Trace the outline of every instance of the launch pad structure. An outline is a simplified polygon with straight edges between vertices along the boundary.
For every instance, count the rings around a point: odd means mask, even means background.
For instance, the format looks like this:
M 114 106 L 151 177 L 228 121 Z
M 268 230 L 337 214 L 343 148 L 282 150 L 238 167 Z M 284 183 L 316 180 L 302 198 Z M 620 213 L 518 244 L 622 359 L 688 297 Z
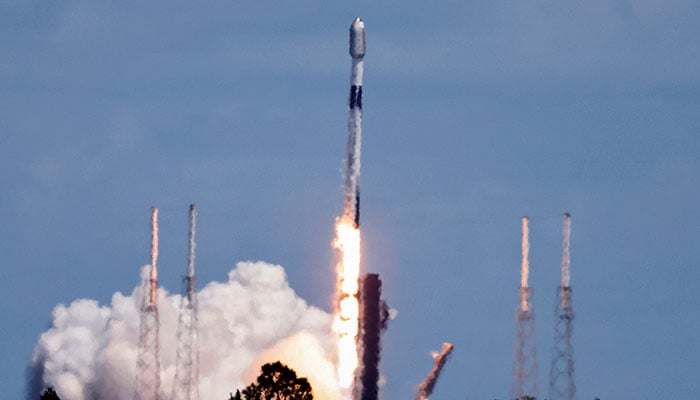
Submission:
M 572 291 L 570 287 L 558 287 L 557 292 L 557 303 L 555 308 L 554 335 L 552 354 L 552 360 L 549 379 L 549 400 L 571 400 L 575 399 L 574 367 L 573 346 L 572 341 L 574 316 L 571 300 Z
M 537 397 L 537 388 L 538 366 L 536 352 L 535 323 L 535 311 L 532 305 L 533 293 L 533 289 L 528 287 L 524 288 L 519 288 L 521 301 L 522 305 L 523 299 L 528 306 L 525 310 L 520 304 L 516 311 L 514 354 L 513 358 L 511 396 L 517 398 L 528 396 Z
M 571 223 L 571 216 L 568 212 L 564 214 L 563 233 L 562 280 L 561 286 L 557 288 L 554 325 L 554 333 L 549 381 L 549 400 L 574 400 L 576 389 L 574 379 L 574 359 L 572 337 L 575 314 L 573 310 L 572 297 L 572 289 L 570 285 L 570 255 L 569 251 Z
M 519 290 L 519 303 L 516 309 L 515 320 L 515 335 L 511 382 L 511 397 L 518 398 L 525 396 L 537 397 L 537 387 L 538 367 L 536 351 L 535 324 L 535 311 L 533 301 L 534 290 L 528 286 L 529 268 L 529 217 L 522 217 L 522 249 L 521 284 Z
M 187 275 L 183 279 L 182 295 L 179 307 L 179 316 L 177 330 L 176 372 L 172 388 L 171 400 L 199 400 L 199 342 L 198 319 L 198 306 L 195 282 L 195 246 L 196 205 L 191 204 L 189 208 L 188 263 Z
M 135 391 L 134 400 L 160 400 L 161 371 L 160 356 L 160 326 L 157 296 L 158 279 L 157 270 L 158 244 L 158 208 L 152 207 L 151 225 L 152 231 L 150 277 L 144 280 L 142 302 L 140 313 L 140 326 Z

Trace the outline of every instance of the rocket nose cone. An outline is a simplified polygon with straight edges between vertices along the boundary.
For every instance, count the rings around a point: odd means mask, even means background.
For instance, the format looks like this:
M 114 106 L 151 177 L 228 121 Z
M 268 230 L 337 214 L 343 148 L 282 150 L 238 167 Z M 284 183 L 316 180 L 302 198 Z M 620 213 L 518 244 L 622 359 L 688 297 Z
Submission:
M 365 27 L 363 22 L 359 16 L 353 22 L 350 28 L 350 53 L 353 58 L 362 58 L 365 53 Z

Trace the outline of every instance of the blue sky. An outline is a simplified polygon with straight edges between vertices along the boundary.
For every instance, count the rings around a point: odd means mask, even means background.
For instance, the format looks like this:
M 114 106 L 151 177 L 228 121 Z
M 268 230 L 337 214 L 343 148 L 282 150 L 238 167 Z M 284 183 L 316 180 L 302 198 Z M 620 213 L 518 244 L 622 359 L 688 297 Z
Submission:
M 185 269 L 187 204 L 199 204 L 198 261 L 200 282 L 223 279 L 238 260 L 261 260 L 284 265 L 293 288 L 310 303 L 330 311 L 334 286 L 332 240 L 334 219 L 342 209 L 340 166 L 344 152 L 349 65 L 347 28 L 360 15 L 368 27 L 365 66 L 362 185 L 364 266 L 382 276 L 386 300 L 400 312 L 383 338 L 384 399 L 409 398 L 432 364 L 429 351 L 450 340 L 456 349 L 432 398 L 503 399 L 508 396 L 520 256 L 520 215 L 530 215 L 531 283 L 535 290 L 541 397 L 546 395 L 555 295 L 561 256 L 561 213 L 572 212 L 571 264 L 576 322 L 574 341 L 578 398 L 695 398 L 700 390 L 696 372 L 700 367 L 700 302 L 695 290 L 700 277 L 700 41 L 700 3 L 691 1 L 483 2 L 356 1 L 341 4 L 304 0 L 293 2 L 123 2 L 115 5 L 88 1 L 3 3 L 0 7 L 0 215 L 5 227 L 0 231 L 5 275 L 2 281 L 0 382 L 10 398 L 22 397 L 25 367 L 55 304 L 85 297 L 107 302 L 115 291 L 129 292 L 138 281 L 138 268 L 148 262 L 150 205 L 161 208 L 161 280 L 174 292 Z

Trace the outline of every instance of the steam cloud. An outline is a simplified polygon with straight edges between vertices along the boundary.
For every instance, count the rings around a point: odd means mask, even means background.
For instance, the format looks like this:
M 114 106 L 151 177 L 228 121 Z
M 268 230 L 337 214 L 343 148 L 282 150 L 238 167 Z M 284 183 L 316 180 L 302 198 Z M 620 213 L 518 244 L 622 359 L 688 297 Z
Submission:
M 280 360 L 310 380 L 316 399 L 327 400 L 340 398 L 340 392 L 334 377 L 335 340 L 330 333 L 331 315 L 317 308 L 310 306 L 291 289 L 282 267 L 261 262 L 240 262 L 229 274 L 227 282 L 211 282 L 199 292 L 200 398 L 225 400 L 229 393 L 252 382 L 265 362 Z M 79 299 L 67 306 L 58 304 L 53 311 L 51 327 L 41 335 L 34 352 L 30 368 L 29 385 L 53 386 L 62 398 L 73 400 L 125 400 L 133 397 L 139 330 L 139 314 L 143 285 L 138 285 L 130 295 L 115 293 L 108 307 L 90 299 Z M 161 355 L 163 392 L 169 392 L 175 374 L 176 354 L 176 331 L 180 296 L 158 288 L 161 328 Z M 28 388 L 27 399 L 37 399 L 40 387 Z M 143 277 L 148 278 L 148 266 L 142 270 Z

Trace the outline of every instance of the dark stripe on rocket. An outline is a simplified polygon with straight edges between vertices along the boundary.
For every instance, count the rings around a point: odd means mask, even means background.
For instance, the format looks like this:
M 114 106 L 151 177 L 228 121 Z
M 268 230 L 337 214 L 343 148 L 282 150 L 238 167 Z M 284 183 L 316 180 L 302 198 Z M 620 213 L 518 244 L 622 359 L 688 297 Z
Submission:
M 355 228 L 359 228 L 360 218 L 360 195 L 359 188 L 358 188 L 355 195 L 356 196 L 355 207 L 355 211 L 354 222 Z
M 356 108 L 361 110 L 362 108 L 362 86 L 352 85 L 351 88 L 349 105 L 350 109 L 354 109 Z

